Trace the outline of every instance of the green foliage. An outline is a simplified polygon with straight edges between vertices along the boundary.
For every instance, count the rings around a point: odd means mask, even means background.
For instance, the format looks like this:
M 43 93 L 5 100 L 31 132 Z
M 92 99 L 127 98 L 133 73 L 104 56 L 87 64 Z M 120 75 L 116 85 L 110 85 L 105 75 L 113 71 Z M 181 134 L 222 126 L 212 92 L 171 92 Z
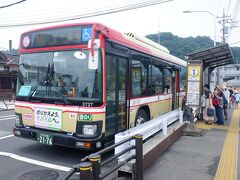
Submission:
M 189 54 L 206 49 L 212 47 L 214 43 L 213 42 L 209 37 L 205 36 L 189 37 L 184 38 L 176 36 L 169 32 L 165 32 L 160 34 L 160 44 L 164 46 L 169 49 L 170 53 L 182 59 Z M 240 48 L 238 47 L 233 47 L 232 50 L 232 51 L 236 61 L 237 59 L 239 64 L 240 62 Z M 151 34 L 146 36 L 146 37 L 156 42 L 158 41 L 158 35 L 156 34 Z

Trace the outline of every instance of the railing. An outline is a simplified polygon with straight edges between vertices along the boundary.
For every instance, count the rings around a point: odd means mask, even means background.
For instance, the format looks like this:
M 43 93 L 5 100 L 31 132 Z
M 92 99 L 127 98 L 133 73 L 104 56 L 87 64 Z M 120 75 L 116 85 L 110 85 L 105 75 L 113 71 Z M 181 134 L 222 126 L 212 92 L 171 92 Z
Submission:
M 63 180 L 67 180 L 75 173 L 79 173 L 79 179 L 82 180 L 100 180 L 104 179 L 112 173 L 122 166 L 127 162 L 133 159 L 136 159 L 136 171 L 140 173 L 138 173 L 136 178 L 139 180 L 143 180 L 143 176 L 142 174 L 143 170 L 142 167 L 143 146 L 143 142 L 142 135 L 134 135 L 119 142 L 100 151 L 96 153 L 94 153 L 82 159 L 80 164 L 74 165 L 74 168 L 67 174 L 63 177 Z M 123 151 L 116 154 L 110 158 L 102 162 L 101 163 L 101 159 L 102 155 L 129 141 L 131 141 L 132 140 L 136 141 L 134 146 L 130 146 L 126 149 Z M 136 151 L 135 155 L 132 155 L 127 158 L 116 166 L 106 172 L 101 172 L 101 168 L 116 159 L 132 149 L 135 149 Z
M 156 118 L 152 120 L 140 125 L 123 132 L 121 132 L 115 135 L 115 143 L 117 143 L 120 141 L 127 139 L 135 134 L 142 134 L 143 136 L 143 140 L 147 139 L 148 138 L 153 135 L 162 130 L 164 136 L 166 136 L 168 133 L 168 126 L 173 123 L 179 120 L 180 123 L 183 123 L 183 112 L 179 109 L 178 108 L 177 110 L 167 113 Z M 126 143 L 120 146 L 116 147 L 115 152 L 116 153 L 118 153 L 126 149 L 131 145 L 134 145 L 134 142 L 130 143 L 131 144 Z M 131 155 L 129 154 L 125 154 L 125 156 Z M 124 159 L 124 156 L 119 157 Z M 133 151 L 131 154 L 134 153 Z
M 123 132 L 119 133 L 115 135 L 115 144 L 104 149 L 96 153 L 94 153 L 82 159 L 80 164 L 75 165 L 73 169 L 62 179 L 67 180 L 75 173 L 79 173 L 80 180 L 101 180 L 105 178 L 115 171 L 123 166 L 128 162 L 135 159 L 134 166 L 133 166 L 135 174 L 134 175 L 134 179 L 139 180 L 143 180 L 143 156 L 144 158 L 143 149 L 143 140 L 147 141 L 147 139 L 162 130 L 162 134 L 167 137 L 168 133 L 168 127 L 175 122 L 178 121 L 183 125 L 183 112 L 179 109 L 162 115 L 157 118 L 135 127 Z M 116 159 L 118 159 L 118 165 L 114 167 L 110 170 L 106 172 L 101 172 L 102 167 Z M 101 162 L 102 155 L 112 150 L 115 149 L 115 154 L 111 157 L 105 161 Z M 152 156 L 150 150 L 146 156 Z

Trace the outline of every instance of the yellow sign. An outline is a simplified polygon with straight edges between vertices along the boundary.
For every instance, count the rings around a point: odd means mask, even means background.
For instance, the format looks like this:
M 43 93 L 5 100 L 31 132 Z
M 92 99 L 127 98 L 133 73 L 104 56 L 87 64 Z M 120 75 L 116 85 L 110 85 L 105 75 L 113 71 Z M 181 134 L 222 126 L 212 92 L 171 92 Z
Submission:
M 200 81 L 201 71 L 201 66 L 199 65 L 189 65 L 188 68 L 188 80 L 196 81 Z

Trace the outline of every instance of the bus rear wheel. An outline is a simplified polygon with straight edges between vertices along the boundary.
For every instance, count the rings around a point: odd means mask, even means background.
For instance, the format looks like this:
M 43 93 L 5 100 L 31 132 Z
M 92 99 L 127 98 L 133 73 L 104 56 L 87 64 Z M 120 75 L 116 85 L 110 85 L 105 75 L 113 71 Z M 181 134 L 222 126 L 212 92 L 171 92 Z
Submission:
M 140 109 L 137 114 L 136 118 L 135 119 L 135 126 L 137 126 L 143 123 L 148 121 L 148 117 L 146 111 L 145 111 L 142 109 Z

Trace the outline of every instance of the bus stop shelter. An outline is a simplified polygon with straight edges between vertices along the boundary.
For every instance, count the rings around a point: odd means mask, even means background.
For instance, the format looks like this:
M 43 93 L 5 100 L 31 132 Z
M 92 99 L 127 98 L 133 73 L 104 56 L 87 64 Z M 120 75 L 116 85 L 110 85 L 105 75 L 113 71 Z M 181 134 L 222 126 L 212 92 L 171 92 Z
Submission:
M 230 64 L 234 64 L 234 59 L 230 46 L 227 44 L 221 44 L 223 45 L 216 46 L 197 52 L 193 53 L 188 55 L 188 60 L 193 62 L 196 61 L 202 61 L 203 69 L 203 83 L 207 83 L 210 84 L 211 80 L 211 74 L 213 70 L 217 67 L 224 66 Z

